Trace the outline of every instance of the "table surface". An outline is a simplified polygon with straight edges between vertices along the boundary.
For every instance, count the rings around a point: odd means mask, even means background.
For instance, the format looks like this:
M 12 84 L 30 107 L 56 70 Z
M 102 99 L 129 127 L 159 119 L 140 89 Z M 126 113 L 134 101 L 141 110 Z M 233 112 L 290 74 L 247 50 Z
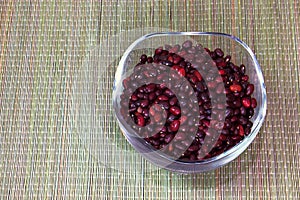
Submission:
M 300 199 L 300 175 L 300 135 L 299 125 L 300 97 L 299 93 L 300 47 L 300 3 L 296 0 L 278 1 L 242 1 L 238 0 L 226 1 L 153 1 L 68 1 L 20 2 L 3 0 L 0 4 L 0 180 L 0 199 L 88 199 L 266 199 Z M 124 139 L 114 119 L 111 104 L 111 94 L 116 67 L 121 56 L 130 43 L 144 34 L 158 31 L 205 31 L 222 32 L 234 35 L 246 42 L 254 52 L 262 68 L 267 89 L 267 117 L 258 135 L 246 151 L 232 162 L 216 170 L 207 173 L 191 175 L 176 174 L 157 168 L 140 157 Z

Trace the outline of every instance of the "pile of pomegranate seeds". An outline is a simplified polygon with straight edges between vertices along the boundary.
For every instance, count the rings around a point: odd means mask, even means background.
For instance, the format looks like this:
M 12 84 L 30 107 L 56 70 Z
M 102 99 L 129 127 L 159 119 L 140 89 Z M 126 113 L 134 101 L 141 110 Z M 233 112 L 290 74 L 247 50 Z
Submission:
M 169 151 L 181 150 L 188 132 L 195 132 L 194 138 L 192 142 L 184 151 L 177 160 L 186 161 L 195 161 L 207 159 L 216 156 L 233 147 L 251 132 L 252 123 L 250 120 L 254 114 L 254 109 L 257 105 L 256 99 L 251 96 L 254 90 L 254 85 L 248 82 L 249 77 L 245 74 L 246 70 L 246 66 L 242 65 L 238 66 L 233 63 L 229 54 L 225 56 L 223 51 L 218 48 L 212 51 L 199 45 L 193 46 L 192 42 L 188 40 L 181 45 L 176 45 L 172 46 L 168 45 L 156 49 L 153 56 L 141 55 L 140 62 L 136 65 L 133 73 L 123 81 L 124 90 L 121 96 L 121 111 L 122 115 L 128 122 L 133 120 L 135 128 L 144 127 L 150 124 L 151 119 L 157 122 L 164 122 L 161 129 L 154 134 L 148 135 L 144 133 L 141 134 L 144 139 L 156 149 L 161 149 L 167 146 Z M 142 78 L 140 75 L 144 65 L 149 65 L 156 69 L 159 66 L 167 66 L 177 71 L 179 77 L 184 78 L 188 81 L 197 97 L 199 108 L 199 118 L 195 124 L 187 120 L 187 116 L 182 115 L 182 109 L 190 105 L 180 105 L 178 99 L 178 95 L 185 95 L 186 88 L 180 88 L 181 94 L 175 94 L 164 84 L 156 84 L 150 81 L 155 76 L 158 80 L 165 75 L 162 67 L 160 73 L 154 70 L 143 71 L 143 77 L 149 78 L 149 83 L 135 89 Z M 205 146 L 204 141 L 205 137 L 213 137 L 217 130 L 219 136 L 215 140 L 214 146 L 208 150 Z M 174 138 L 178 131 L 179 127 L 187 133 L 175 137 L 182 141 L 168 146 Z M 220 104 L 214 99 L 223 94 L 226 100 Z M 210 65 L 205 66 L 206 63 L 204 54 L 212 61 Z M 212 119 L 212 114 L 219 115 L 218 120 Z M 180 81 L 175 80 L 172 84 L 180 84 Z M 147 130 L 153 132 L 152 127 L 149 126 Z M 214 108 L 212 105 L 214 101 L 216 102 Z M 212 69 L 218 72 L 218 74 L 214 73 Z M 199 73 L 205 71 L 206 75 Z

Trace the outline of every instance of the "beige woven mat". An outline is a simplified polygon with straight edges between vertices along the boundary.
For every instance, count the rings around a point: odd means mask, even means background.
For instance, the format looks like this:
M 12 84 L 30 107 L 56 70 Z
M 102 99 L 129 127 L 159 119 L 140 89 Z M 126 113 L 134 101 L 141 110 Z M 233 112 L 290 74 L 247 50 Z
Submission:
M 0 1 L 0 195 L 1 199 L 212 199 L 300 199 L 300 176 L 300 132 L 299 128 L 300 94 L 299 84 L 300 56 L 300 4 L 297 0 L 277 1 L 254 0 L 210 1 L 136 1 L 105 1 L 47 1 L 41 2 L 31 1 Z M 146 33 L 163 30 L 182 31 L 212 31 L 232 34 L 242 39 L 253 49 L 262 68 L 267 88 L 268 102 L 267 118 L 257 138 L 243 154 L 231 163 L 217 170 L 207 173 L 195 175 L 179 175 L 163 170 L 159 170 L 139 157 L 122 136 L 111 112 L 111 92 L 116 66 L 123 51 L 134 39 Z

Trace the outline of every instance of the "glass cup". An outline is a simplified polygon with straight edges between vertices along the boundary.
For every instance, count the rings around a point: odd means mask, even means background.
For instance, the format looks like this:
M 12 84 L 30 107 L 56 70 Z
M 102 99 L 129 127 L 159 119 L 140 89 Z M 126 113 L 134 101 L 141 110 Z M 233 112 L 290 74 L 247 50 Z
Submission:
M 230 162 L 239 156 L 251 143 L 259 132 L 266 114 L 266 91 L 262 71 L 251 49 L 243 42 L 239 39 L 231 35 L 221 33 L 199 32 L 164 32 L 160 33 L 154 33 L 143 36 L 131 44 L 122 57 L 115 75 L 115 79 L 113 93 L 113 105 L 115 112 L 116 118 L 124 135 L 129 142 L 143 157 L 159 167 L 169 170 L 182 173 L 198 173 L 213 170 Z M 159 132 L 167 119 L 161 119 L 158 123 L 148 125 L 144 127 L 139 127 L 134 123 L 124 117 L 130 110 L 128 102 L 125 104 L 121 104 L 121 98 L 125 91 L 124 84 L 124 80 L 131 76 L 135 73 L 136 82 L 134 78 L 133 80 L 136 89 L 144 84 L 154 83 L 159 85 L 162 82 L 178 96 L 182 95 L 179 99 L 182 114 L 189 116 L 188 121 L 196 120 L 199 118 L 198 111 L 197 97 L 190 92 L 194 92 L 187 81 L 181 78 L 181 87 L 176 89 L 176 82 L 169 81 L 175 76 L 172 70 L 167 72 L 168 75 L 158 80 L 158 76 L 159 71 L 154 71 L 147 65 L 141 67 L 143 75 L 148 74 L 146 78 L 137 74 L 135 72 L 135 67 L 140 61 L 140 56 L 144 54 L 152 56 L 154 52 L 159 46 L 181 44 L 188 40 L 198 47 L 200 53 L 192 57 L 185 57 L 185 55 L 181 55 L 186 61 L 190 61 L 195 69 L 199 71 L 205 81 L 208 82 L 211 74 L 215 74 L 215 76 L 220 76 L 218 70 L 212 71 L 207 69 L 212 69 L 215 64 L 204 48 L 214 49 L 219 48 L 223 50 L 226 55 L 231 55 L 231 62 L 237 65 L 245 64 L 246 68 L 246 73 L 249 77 L 249 82 L 253 84 L 255 89 L 252 95 L 257 101 L 257 106 L 254 110 L 254 114 L 250 121 L 253 123 L 250 133 L 246 136 L 236 145 L 220 154 L 210 158 L 193 161 L 179 159 L 179 157 L 189 146 L 195 138 L 196 133 L 192 127 L 193 123 L 188 127 L 183 130 L 179 129 L 176 135 L 182 133 L 187 135 L 182 143 L 183 147 L 181 152 L 172 152 L 169 144 L 168 146 L 169 150 L 161 149 L 158 150 L 148 143 L 143 135 L 147 127 L 153 125 L 151 131 L 152 136 Z M 226 95 L 216 96 L 213 91 L 216 88 L 208 88 L 211 94 L 210 99 L 213 100 L 218 98 L 219 103 L 226 104 Z M 209 149 L 213 148 L 221 134 L 221 131 L 214 132 L 216 136 L 203 141 L 209 144 Z M 226 107 L 221 111 L 224 115 L 218 118 L 224 123 L 225 114 Z M 167 63 L 161 63 L 156 67 L 166 68 Z M 184 109 L 185 105 L 194 105 L 190 109 Z M 161 108 L 163 117 L 166 118 L 167 114 Z M 173 140 L 180 141 L 180 137 L 175 136 Z M 196 57 L 200 59 L 198 63 L 193 61 Z M 183 95 L 179 92 L 185 87 Z M 212 114 L 212 121 L 217 117 Z M 134 93 L 134 89 L 128 93 Z M 214 108 L 213 101 L 212 102 L 212 108 Z M 150 75 L 153 71 L 153 76 Z

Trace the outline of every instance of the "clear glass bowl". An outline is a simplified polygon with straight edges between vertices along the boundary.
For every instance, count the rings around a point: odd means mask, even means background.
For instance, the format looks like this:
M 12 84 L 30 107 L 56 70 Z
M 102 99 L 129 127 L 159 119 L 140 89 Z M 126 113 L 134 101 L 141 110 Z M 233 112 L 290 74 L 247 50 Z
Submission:
M 113 104 L 117 120 L 122 131 L 126 138 L 135 149 L 145 158 L 159 167 L 173 171 L 183 173 L 198 173 L 213 170 L 230 162 L 240 155 L 250 144 L 254 139 L 258 133 L 264 120 L 266 113 L 266 91 L 262 71 L 251 49 L 243 42 L 234 36 L 221 33 L 201 32 L 162 32 L 160 33 L 154 33 L 146 35 L 133 42 L 126 51 L 120 61 L 115 77 L 113 93 Z M 238 65 L 243 64 L 246 66 L 246 73 L 249 77 L 249 82 L 255 85 L 255 89 L 252 95 L 257 101 L 257 106 L 254 110 L 254 114 L 251 120 L 253 123 L 250 134 L 232 148 L 214 157 L 195 162 L 189 161 L 184 161 L 176 159 L 175 155 L 168 155 L 163 151 L 154 149 L 150 144 L 137 134 L 135 129 L 122 117 L 120 99 L 124 89 L 122 82 L 126 78 L 132 74 L 135 66 L 140 61 L 140 55 L 144 54 L 152 56 L 155 49 L 166 44 L 172 45 L 181 44 L 187 40 L 193 41 L 193 45 L 200 44 L 203 48 L 207 47 L 211 50 L 218 48 L 222 49 L 226 55 L 231 55 L 232 62 Z M 200 70 L 202 76 L 206 72 Z M 206 76 L 203 77 L 205 81 Z

